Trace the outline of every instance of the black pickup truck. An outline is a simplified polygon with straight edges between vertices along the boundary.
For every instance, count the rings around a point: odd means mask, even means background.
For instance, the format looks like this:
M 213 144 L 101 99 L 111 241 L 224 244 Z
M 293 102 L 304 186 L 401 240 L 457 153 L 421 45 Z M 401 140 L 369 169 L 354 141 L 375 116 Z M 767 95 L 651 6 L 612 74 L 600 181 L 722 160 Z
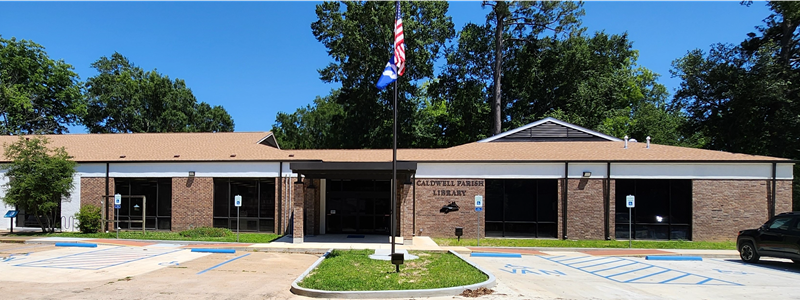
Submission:
M 780 214 L 775 216 L 759 228 L 739 231 L 737 239 L 737 248 L 743 261 L 751 263 L 758 262 L 761 256 L 784 258 L 790 259 L 795 263 L 800 264 L 800 212 L 789 212 Z

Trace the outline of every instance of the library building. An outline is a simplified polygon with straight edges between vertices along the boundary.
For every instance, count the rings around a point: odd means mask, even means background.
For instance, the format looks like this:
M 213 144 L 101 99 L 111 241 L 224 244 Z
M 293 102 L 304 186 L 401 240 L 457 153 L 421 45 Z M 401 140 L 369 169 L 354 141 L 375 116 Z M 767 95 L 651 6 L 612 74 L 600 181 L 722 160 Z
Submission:
M 196 227 L 219 227 L 236 229 L 238 215 L 240 231 L 276 233 L 289 236 L 298 244 L 306 237 L 330 234 L 391 235 L 392 212 L 396 213 L 395 235 L 409 244 L 414 236 L 455 237 L 456 228 L 461 228 L 464 237 L 500 237 L 558 239 L 616 239 L 712 241 L 735 240 L 738 230 L 758 227 L 775 214 L 791 210 L 794 161 L 789 159 L 662 145 L 657 142 L 619 139 L 549 117 L 483 140 L 444 149 L 398 149 L 397 180 L 392 184 L 392 149 L 311 150 L 282 150 L 271 132 L 88 134 L 47 135 L 51 146 L 64 147 L 77 164 L 72 193 L 65 195 L 53 215 L 62 231 L 78 231 L 75 215 L 83 204 L 98 205 L 105 220 L 118 220 L 122 230 L 180 231 Z M 13 227 L 39 227 L 35 216 L 19 210 Z M 4 196 L 9 178 L 0 173 L 0 197 Z M 10 217 L 1 219 L 0 228 L 8 230 L 12 226 Z M 2 136 L 0 143 L 11 144 L 20 137 Z M 114 209 L 114 194 L 122 195 L 119 209 Z M 0 202 L 1 213 L 17 209 Z M 391 200 L 393 192 L 396 197 L 394 208 Z

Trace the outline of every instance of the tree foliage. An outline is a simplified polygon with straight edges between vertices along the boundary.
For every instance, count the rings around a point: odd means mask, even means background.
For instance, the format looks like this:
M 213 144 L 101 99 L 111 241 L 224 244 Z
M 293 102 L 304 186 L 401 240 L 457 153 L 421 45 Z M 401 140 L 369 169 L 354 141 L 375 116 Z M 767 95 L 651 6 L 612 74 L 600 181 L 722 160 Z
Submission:
M 493 100 L 491 106 L 492 122 L 491 133 L 495 135 L 501 133 L 503 118 L 502 91 L 502 76 L 504 69 L 504 57 L 514 51 L 507 51 L 513 49 L 515 44 L 521 43 L 525 44 L 537 42 L 541 35 L 549 30 L 555 39 L 560 35 L 570 35 L 575 31 L 579 31 L 579 17 L 583 15 L 582 2 L 564 1 L 483 1 L 483 6 L 492 7 L 491 11 L 487 17 L 488 23 L 494 25 L 494 49 L 492 66 L 493 79 L 492 83 Z
M 88 109 L 82 123 L 93 133 L 110 132 L 216 132 L 233 131 L 234 125 L 232 118 L 221 106 L 211 106 L 204 102 L 198 103 L 191 91 L 181 79 L 172 80 L 154 70 L 146 72 L 117 52 L 110 57 L 103 57 L 92 64 L 99 74 L 87 80 Z
M 341 89 L 330 96 L 329 101 L 337 104 L 342 111 L 337 113 L 336 129 L 328 134 L 330 144 L 323 144 L 329 148 L 384 148 L 392 146 L 392 103 L 394 87 L 379 92 L 375 85 L 392 52 L 395 3 L 378 1 L 356 2 L 325 2 L 316 7 L 317 21 L 311 25 L 314 36 L 326 47 L 333 62 L 318 71 L 323 82 L 341 82 Z M 406 45 L 407 70 L 398 82 L 398 108 L 399 146 L 404 147 L 414 146 L 414 137 L 407 134 L 413 131 L 412 117 L 419 106 L 417 99 L 421 94 L 416 82 L 434 76 L 434 60 L 439 56 L 445 41 L 454 34 L 451 18 L 446 15 L 448 2 L 413 2 L 401 1 L 401 7 Z
M 31 134 L 64 133 L 68 131 L 66 125 L 76 124 L 85 111 L 85 101 L 82 94 L 82 85 L 72 66 L 61 60 L 54 60 L 49 57 L 42 46 L 28 40 L 5 39 L 0 36 L 0 134 L 4 135 L 15 134 Z
M 4 144 L 5 151 L 4 156 L 12 162 L 2 167 L 8 180 L 6 194 L 2 200 L 7 204 L 13 206 L 35 216 L 43 231 L 44 232 L 53 232 L 56 220 L 51 218 L 58 207 L 62 197 L 69 194 L 73 187 L 73 179 L 76 163 L 70 159 L 69 155 L 63 147 L 51 149 L 47 147 L 49 143 L 48 138 L 39 136 L 27 137 L 20 136 L 17 142 L 10 144 Z
M 747 39 L 738 45 L 715 44 L 709 51 L 694 50 L 673 62 L 673 74 L 683 80 L 675 96 L 674 105 L 688 113 L 688 122 L 684 128 L 685 132 L 700 132 L 706 136 L 705 148 L 726 151 L 800 159 L 800 105 L 798 95 L 800 88 L 800 49 L 798 44 L 800 17 L 800 5 L 796 2 L 768 2 L 773 13 L 764 20 L 765 24 L 756 28 L 758 32 L 749 33 Z M 796 167 L 795 172 L 795 209 L 800 209 L 798 171 Z

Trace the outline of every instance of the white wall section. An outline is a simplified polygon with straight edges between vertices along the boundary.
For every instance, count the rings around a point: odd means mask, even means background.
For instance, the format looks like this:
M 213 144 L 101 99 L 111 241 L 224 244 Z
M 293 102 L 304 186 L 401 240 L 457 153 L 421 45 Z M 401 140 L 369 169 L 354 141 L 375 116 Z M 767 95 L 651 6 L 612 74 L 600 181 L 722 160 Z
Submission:
M 689 179 L 772 179 L 772 163 L 611 163 L 611 177 L 626 179 L 630 178 Z M 485 178 L 489 179 L 504 178 L 564 178 L 564 163 L 428 163 L 420 162 L 417 169 L 416 178 Z M 591 178 L 606 178 L 606 163 L 577 163 L 569 163 L 569 178 L 581 178 L 584 171 L 591 172 Z M 777 180 L 789 180 L 793 178 L 793 165 L 789 163 L 777 164 Z
M 195 177 L 238 177 L 242 178 L 251 177 L 278 177 L 279 173 L 279 162 L 203 162 L 199 163 L 195 162 L 171 162 L 169 163 L 110 163 L 109 168 L 109 176 L 113 178 L 181 177 L 188 177 L 189 171 L 195 171 Z M 82 177 L 106 177 L 106 164 L 102 163 L 96 164 L 81 164 L 76 168 Z M 295 177 L 288 168 L 284 167 L 283 177 Z

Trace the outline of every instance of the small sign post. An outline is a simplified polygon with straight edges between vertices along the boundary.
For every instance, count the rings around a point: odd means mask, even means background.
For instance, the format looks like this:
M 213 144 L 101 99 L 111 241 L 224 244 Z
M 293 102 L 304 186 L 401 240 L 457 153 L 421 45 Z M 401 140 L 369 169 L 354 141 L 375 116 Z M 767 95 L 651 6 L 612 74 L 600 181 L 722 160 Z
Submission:
M 635 196 L 633 195 L 627 195 L 626 198 L 626 207 L 629 208 L 629 248 L 632 248 L 632 212 L 631 214 L 632 208 L 636 207 L 635 206 Z
M 119 215 L 119 210 L 121 207 L 121 194 L 115 194 L 114 197 L 115 218 L 114 226 L 116 229 L 116 238 L 119 239 L 119 232 L 120 230 L 118 217 Z M 144 224 L 143 222 L 143 226 L 144 228 Z
M 479 247 L 480 243 L 480 213 L 483 209 L 483 197 L 480 195 L 476 195 L 475 198 L 475 209 L 477 213 L 477 229 L 478 227 L 477 234 L 477 244 Z
M 8 210 L 4 217 L 9 218 L 10 218 L 10 233 L 13 233 L 14 218 L 17 216 L 18 212 L 17 210 Z
M 242 204 L 242 196 L 240 195 L 236 195 L 234 204 L 237 208 L 237 242 L 239 242 L 239 210 Z

